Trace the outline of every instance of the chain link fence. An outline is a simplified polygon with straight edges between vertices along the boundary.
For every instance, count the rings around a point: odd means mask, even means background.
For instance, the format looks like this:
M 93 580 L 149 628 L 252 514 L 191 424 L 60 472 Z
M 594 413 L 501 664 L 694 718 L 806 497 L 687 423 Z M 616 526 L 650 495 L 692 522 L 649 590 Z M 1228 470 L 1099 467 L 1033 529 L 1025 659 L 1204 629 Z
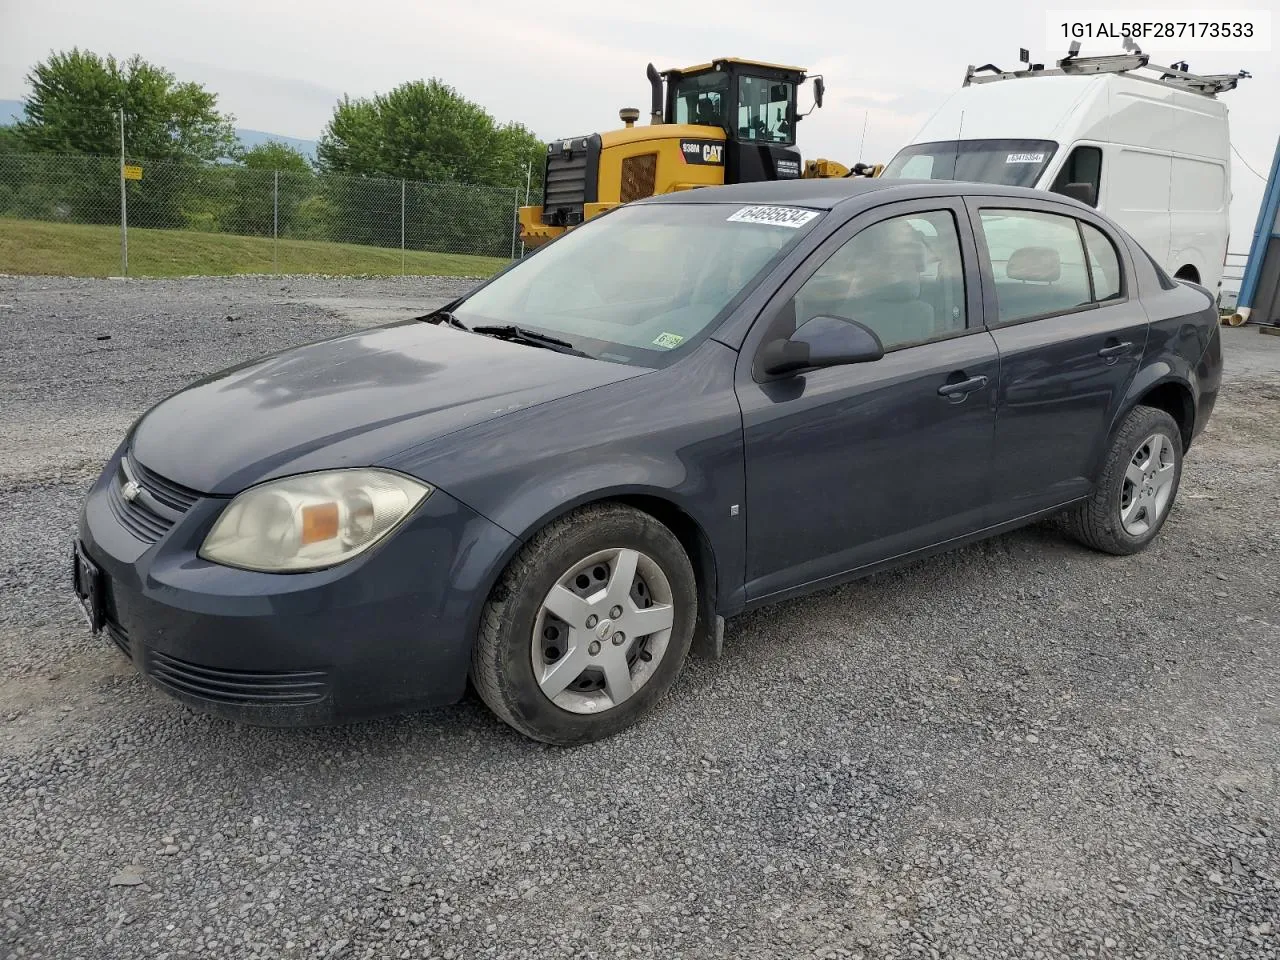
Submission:
M 526 202 L 525 189 L 256 169 L 231 164 L 169 163 L 92 156 L 0 154 L 0 234 L 25 228 L 48 247 L 44 270 L 13 269 L 0 243 L 0 272 L 82 273 L 75 265 L 86 245 L 94 249 L 88 274 L 165 275 L 239 272 L 432 273 L 444 265 L 456 273 L 477 257 L 476 269 L 491 269 L 523 253 L 518 234 L 517 208 Z M 59 236 L 69 252 L 58 257 Z

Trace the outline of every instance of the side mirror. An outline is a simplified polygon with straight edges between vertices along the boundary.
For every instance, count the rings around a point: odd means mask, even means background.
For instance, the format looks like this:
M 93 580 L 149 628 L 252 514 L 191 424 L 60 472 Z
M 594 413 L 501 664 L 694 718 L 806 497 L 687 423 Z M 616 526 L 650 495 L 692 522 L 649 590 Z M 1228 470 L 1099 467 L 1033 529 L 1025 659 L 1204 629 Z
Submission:
M 1060 194 L 1084 203 L 1091 207 L 1097 207 L 1097 188 L 1092 182 L 1075 182 L 1062 185 L 1058 190 Z
M 825 88 L 823 77 L 819 76 L 814 78 L 814 95 L 815 105 L 821 109 L 823 103 Z
M 805 322 L 787 339 L 773 340 L 762 349 L 761 368 L 767 375 L 778 376 L 804 370 L 880 360 L 884 354 L 884 348 L 877 334 L 859 322 L 830 316 L 816 316 Z

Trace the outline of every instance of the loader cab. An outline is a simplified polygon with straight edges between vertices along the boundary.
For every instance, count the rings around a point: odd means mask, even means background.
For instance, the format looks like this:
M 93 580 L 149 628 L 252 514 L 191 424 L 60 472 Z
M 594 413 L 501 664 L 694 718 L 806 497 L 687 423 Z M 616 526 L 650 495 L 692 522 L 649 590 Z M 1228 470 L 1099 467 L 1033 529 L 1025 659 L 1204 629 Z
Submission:
M 800 154 L 795 148 L 798 119 L 797 92 L 806 79 L 804 68 L 727 58 L 683 69 L 663 72 L 666 83 L 664 122 L 713 127 L 724 131 L 725 184 L 797 178 L 801 175 Z M 820 98 L 820 78 L 815 78 L 815 95 Z

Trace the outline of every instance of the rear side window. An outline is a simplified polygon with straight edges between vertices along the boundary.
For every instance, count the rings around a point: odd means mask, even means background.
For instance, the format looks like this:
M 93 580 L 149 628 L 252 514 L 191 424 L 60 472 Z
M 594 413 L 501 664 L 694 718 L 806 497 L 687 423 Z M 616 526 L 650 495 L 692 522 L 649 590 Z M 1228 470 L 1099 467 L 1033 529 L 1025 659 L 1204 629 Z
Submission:
M 1166 290 L 1170 290 L 1177 289 L 1178 285 L 1176 281 L 1171 278 L 1165 270 L 1155 259 L 1149 252 L 1143 249 L 1143 252 L 1147 257 L 1156 275 L 1160 286 Z
M 1093 295 L 1095 300 L 1104 301 L 1121 298 L 1123 287 L 1119 257 L 1113 244 L 1105 234 L 1092 225 L 1081 222 L 1080 226 L 1088 256 L 1090 272 L 1093 284 Z
M 998 305 L 998 322 L 1008 323 L 1045 315 L 1067 312 L 1092 303 L 1092 291 L 1081 237 L 1076 218 L 1027 210 L 982 209 L 980 216 L 982 228 L 992 264 Z

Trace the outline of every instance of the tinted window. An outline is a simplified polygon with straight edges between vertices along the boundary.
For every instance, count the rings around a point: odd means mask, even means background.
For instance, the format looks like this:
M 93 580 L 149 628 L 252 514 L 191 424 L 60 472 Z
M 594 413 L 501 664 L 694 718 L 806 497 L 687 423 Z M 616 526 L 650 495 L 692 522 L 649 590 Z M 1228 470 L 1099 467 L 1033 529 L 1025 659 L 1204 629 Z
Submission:
M 1064 193 L 1065 185 L 1081 183 L 1090 185 L 1093 189 L 1093 201 L 1091 205 L 1096 207 L 1101 181 L 1102 153 L 1100 148 L 1089 146 L 1079 146 L 1072 151 L 1056 178 L 1051 188 L 1053 192 Z
M 856 320 L 876 331 L 887 349 L 928 341 L 966 328 L 963 268 L 955 222 L 950 211 L 939 211 L 894 218 L 876 223 L 862 230 L 843 245 L 806 282 L 795 297 L 797 324 L 820 314 Z
M 1120 297 L 1122 290 L 1121 269 L 1116 249 L 1108 237 L 1092 225 L 1085 223 L 1081 223 L 1093 284 L 1094 299 L 1101 301 Z
M 1056 151 L 1057 143 L 1048 140 L 974 139 L 909 145 L 899 152 L 882 172 L 885 178 L 953 180 L 1033 187 Z
M 981 213 L 981 222 L 992 264 L 1001 323 L 1070 310 L 1091 302 L 1091 288 L 1076 220 L 1071 217 L 1030 211 L 983 209 Z

